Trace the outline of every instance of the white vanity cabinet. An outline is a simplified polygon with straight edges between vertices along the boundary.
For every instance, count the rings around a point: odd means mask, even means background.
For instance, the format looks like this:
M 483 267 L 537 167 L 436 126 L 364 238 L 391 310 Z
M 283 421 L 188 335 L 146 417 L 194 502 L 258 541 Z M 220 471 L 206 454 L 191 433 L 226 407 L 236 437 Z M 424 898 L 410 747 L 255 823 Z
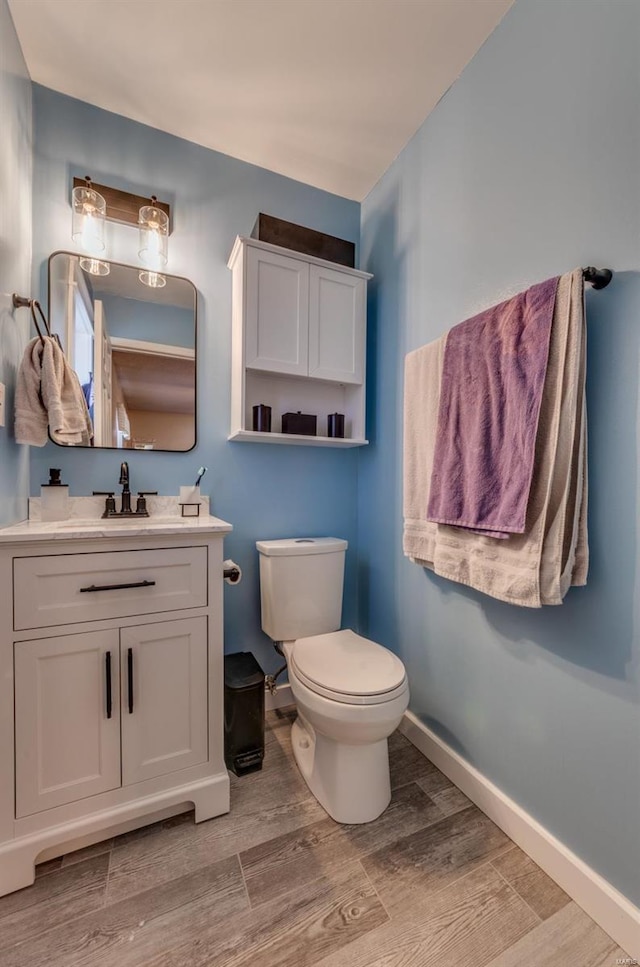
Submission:
M 233 324 L 231 434 L 229 439 L 279 443 L 333 446 L 364 445 L 365 392 L 366 290 L 369 274 L 252 239 L 239 237 L 228 262 L 233 274 Z M 282 413 L 299 411 L 317 415 L 317 437 L 280 433 Z M 252 407 L 260 402 L 272 407 L 272 433 L 252 431 Z M 345 415 L 345 439 L 327 437 L 327 416 L 335 411 Z
M 208 757 L 207 642 L 207 617 L 197 617 L 162 623 L 125 628 L 120 631 L 120 707 L 122 746 L 122 784 L 127 785 L 175 772 L 206 762 Z
M 15 686 L 16 814 L 18 818 L 157 776 L 166 775 L 206 761 L 208 748 L 207 655 L 207 619 L 202 617 L 20 642 L 15 651 Z
M 107 682 L 118 680 L 118 631 L 110 630 L 59 636 L 16 643 L 14 660 L 15 687 L 16 817 L 22 817 L 120 787 L 120 728 L 118 706 L 108 713 L 106 700 Z
M 0 530 L 0 895 L 32 883 L 36 862 L 193 807 L 198 822 L 229 810 L 229 781 L 224 762 L 223 739 L 222 542 L 231 525 L 213 518 L 177 525 L 173 533 L 64 539 L 63 525 L 52 541 L 38 535 L 37 523 Z M 10 538 L 23 527 L 24 541 Z

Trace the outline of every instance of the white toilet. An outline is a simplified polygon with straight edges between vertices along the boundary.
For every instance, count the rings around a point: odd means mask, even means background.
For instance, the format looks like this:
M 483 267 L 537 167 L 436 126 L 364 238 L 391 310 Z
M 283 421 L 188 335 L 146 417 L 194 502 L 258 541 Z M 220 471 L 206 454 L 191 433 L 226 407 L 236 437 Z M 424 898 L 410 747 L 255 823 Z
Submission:
M 346 541 L 332 537 L 259 541 L 262 628 L 271 639 L 282 644 L 298 716 L 292 727 L 292 743 L 296 762 L 313 795 L 336 821 L 349 824 L 366 823 L 378 817 L 391 801 L 387 739 L 400 722 L 409 702 L 409 686 L 402 661 L 387 649 L 349 630 L 340 630 Z

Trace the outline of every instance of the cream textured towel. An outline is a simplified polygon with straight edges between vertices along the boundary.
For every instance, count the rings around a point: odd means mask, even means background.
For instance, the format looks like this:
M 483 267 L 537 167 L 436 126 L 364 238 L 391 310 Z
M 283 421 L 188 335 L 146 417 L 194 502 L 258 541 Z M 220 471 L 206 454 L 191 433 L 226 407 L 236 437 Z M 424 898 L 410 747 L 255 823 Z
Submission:
M 15 438 L 17 443 L 42 447 L 47 443 L 48 416 L 40 395 L 40 388 L 44 342 L 37 336 L 29 342 L 26 348 L 17 374 L 15 398 Z
M 93 435 L 93 430 L 85 398 L 77 375 L 70 365 L 56 340 L 46 337 L 42 365 L 41 392 L 43 403 L 47 410 L 49 427 L 54 442 L 64 445 L 81 445 L 88 446 Z
M 441 372 L 446 336 L 406 356 L 405 369 L 404 428 L 404 551 L 411 559 L 445 577 L 470 586 L 505 602 L 530 607 L 561 603 L 569 586 L 586 584 L 588 557 L 586 522 L 587 482 L 586 471 L 585 348 L 584 289 L 582 270 L 578 269 L 560 278 L 555 305 L 548 364 L 539 421 L 532 483 L 528 507 L 525 533 L 498 540 L 453 527 L 427 522 L 426 515 L 434 452 Z
M 15 434 L 17 442 L 43 447 L 47 441 L 47 427 L 54 442 L 64 445 L 89 445 L 93 435 L 93 430 L 85 398 L 77 375 L 68 363 L 62 350 L 55 339 L 46 336 L 43 342 L 39 337 L 31 341 L 26 348 L 17 378 L 16 395 Z

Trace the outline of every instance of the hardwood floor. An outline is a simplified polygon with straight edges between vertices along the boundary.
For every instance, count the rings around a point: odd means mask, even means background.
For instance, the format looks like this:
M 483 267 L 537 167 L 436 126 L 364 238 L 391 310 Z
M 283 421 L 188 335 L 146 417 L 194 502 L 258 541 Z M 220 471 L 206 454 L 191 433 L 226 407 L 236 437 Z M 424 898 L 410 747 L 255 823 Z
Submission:
M 389 739 L 393 802 L 376 823 L 344 827 L 332 821 L 310 795 L 292 760 L 289 730 L 291 711 L 268 713 L 264 770 L 240 779 L 232 776 L 232 809 L 228 815 L 195 826 L 189 813 L 42 864 L 33 886 L 0 899 L 0 964 L 4 967 L 312 967 L 591 967 L 613 967 L 625 953 L 550 879 L 398 732 Z

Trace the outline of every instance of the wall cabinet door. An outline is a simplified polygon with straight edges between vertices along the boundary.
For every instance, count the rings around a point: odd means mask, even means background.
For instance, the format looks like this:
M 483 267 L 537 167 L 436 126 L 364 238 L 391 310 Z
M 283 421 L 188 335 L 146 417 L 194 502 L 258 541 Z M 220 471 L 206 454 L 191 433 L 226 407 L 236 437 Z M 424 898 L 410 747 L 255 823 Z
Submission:
M 206 761 L 208 756 L 208 686 L 207 617 L 198 617 L 122 629 L 120 633 L 121 660 L 122 746 L 122 782 L 126 785 L 174 772 Z
M 309 353 L 309 376 L 348 383 L 362 384 L 365 350 L 365 280 L 325 267 L 310 265 Z
M 21 817 L 120 787 L 119 635 L 117 630 L 108 630 L 15 643 L 16 802 L 16 815 Z
M 246 285 L 245 364 L 247 368 L 293 375 L 307 375 L 308 359 L 309 265 L 302 261 L 249 247 L 247 251 Z

